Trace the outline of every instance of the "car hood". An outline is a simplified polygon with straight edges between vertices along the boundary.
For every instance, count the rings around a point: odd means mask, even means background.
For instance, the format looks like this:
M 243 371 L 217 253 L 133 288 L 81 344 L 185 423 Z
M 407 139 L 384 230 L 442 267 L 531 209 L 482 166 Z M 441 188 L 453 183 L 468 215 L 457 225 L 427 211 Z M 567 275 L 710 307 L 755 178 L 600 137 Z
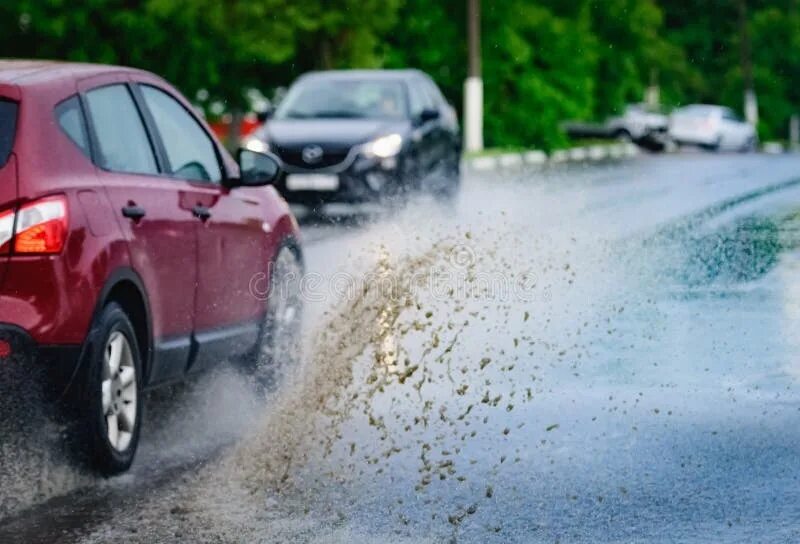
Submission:
M 282 120 L 269 120 L 257 136 L 274 146 L 282 148 L 295 148 L 307 145 L 314 144 L 327 148 L 349 148 L 386 134 L 395 133 L 405 134 L 410 128 L 410 123 L 406 121 L 393 121 L 369 119 L 280 119 Z

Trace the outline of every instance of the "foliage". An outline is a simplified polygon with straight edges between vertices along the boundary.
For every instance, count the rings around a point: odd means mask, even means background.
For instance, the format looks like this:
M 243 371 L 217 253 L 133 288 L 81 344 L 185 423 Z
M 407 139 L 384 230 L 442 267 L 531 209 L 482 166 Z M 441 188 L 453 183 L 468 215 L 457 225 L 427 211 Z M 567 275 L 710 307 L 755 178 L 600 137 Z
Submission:
M 742 95 L 740 6 L 746 2 L 752 45 L 755 87 L 759 97 L 762 137 L 784 137 L 789 117 L 800 109 L 800 87 L 792 81 L 800 66 L 800 0 L 505 0 L 492 2 L 484 0 L 482 18 L 482 56 L 486 113 L 485 138 L 488 145 L 558 147 L 565 142 L 558 124 L 566 119 L 601 120 L 631 102 L 640 101 L 652 80 L 659 84 L 664 103 L 721 102 L 741 110 Z M 314 69 L 362 67 L 418 67 L 433 75 L 453 104 L 460 108 L 466 65 L 466 0 L 151 0 L 6 0 L 0 3 L 0 48 L 6 57 L 51 58 L 132 65 L 158 72 L 192 97 L 202 88 L 232 109 L 244 107 L 243 89 L 256 86 L 266 92 L 289 83 L 302 72 Z

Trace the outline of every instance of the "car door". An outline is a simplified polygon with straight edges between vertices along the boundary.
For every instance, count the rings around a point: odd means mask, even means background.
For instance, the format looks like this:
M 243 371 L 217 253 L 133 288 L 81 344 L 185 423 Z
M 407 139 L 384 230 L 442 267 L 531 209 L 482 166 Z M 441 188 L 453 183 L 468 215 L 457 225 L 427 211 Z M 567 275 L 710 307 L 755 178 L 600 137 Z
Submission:
M 105 190 L 127 242 L 132 268 L 142 281 L 150 311 L 153 346 L 152 360 L 146 380 L 149 385 L 182 377 L 189 359 L 191 334 L 194 328 L 197 249 L 196 227 L 197 221 L 184 203 L 194 191 L 190 185 L 166 178 L 152 140 L 126 77 L 109 76 L 82 81 L 79 86 L 91 142 L 92 157 Z
M 272 233 L 264 218 L 267 214 L 258 189 L 239 188 L 231 190 L 225 187 L 221 153 L 214 140 L 191 111 L 188 104 L 166 88 L 140 83 L 138 88 L 159 136 L 158 140 L 163 149 L 168 175 L 191 185 L 195 191 L 184 205 L 192 209 L 199 220 L 196 224 L 198 250 L 197 285 L 195 304 L 195 335 L 197 354 L 189 370 L 204 369 L 251 347 L 257 339 L 258 327 L 264 311 L 263 300 L 251 293 L 251 284 L 268 270 Z

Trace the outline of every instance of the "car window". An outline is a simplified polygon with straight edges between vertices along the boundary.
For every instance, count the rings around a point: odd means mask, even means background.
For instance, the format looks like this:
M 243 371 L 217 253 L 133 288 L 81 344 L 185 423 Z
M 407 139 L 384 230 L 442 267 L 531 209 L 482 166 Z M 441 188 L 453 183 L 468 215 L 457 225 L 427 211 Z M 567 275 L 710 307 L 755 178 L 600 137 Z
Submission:
M 157 129 L 161 137 L 170 167 L 170 172 L 176 177 L 186 180 L 220 182 L 222 178 L 222 171 L 213 141 L 192 115 L 174 98 L 160 89 L 143 84 L 141 88 L 144 99 L 152 115 Z
M 726 120 L 738 122 L 740 120 L 737 114 L 731 110 L 729 109 L 725 109 L 724 108 L 722 117 Z
M 409 102 L 410 112 L 412 117 L 418 117 L 422 112 L 424 110 L 428 108 L 433 108 L 433 104 L 431 99 L 421 86 L 418 81 L 412 81 L 408 83 L 409 97 Z
M 112 171 L 130 173 L 157 174 L 158 170 L 152 146 L 147 135 L 141 116 L 126 85 L 116 84 L 95 89 L 86 93 L 87 106 L 98 145 L 96 161 L 98 166 Z
M 56 117 L 60 128 L 69 138 L 87 157 L 91 157 L 89 142 L 79 98 L 76 95 L 58 104 L 55 110 Z
M 700 105 L 691 105 L 679 109 L 675 111 L 675 115 L 691 117 L 710 117 L 714 115 L 714 108 L 708 106 Z
M 12 101 L 0 99 L 0 166 L 5 165 L 12 150 L 16 127 L 18 104 Z
M 421 83 L 432 104 L 432 107 L 437 108 L 445 104 L 446 102 L 440 91 L 433 81 L 426 78 L 422 78 Z

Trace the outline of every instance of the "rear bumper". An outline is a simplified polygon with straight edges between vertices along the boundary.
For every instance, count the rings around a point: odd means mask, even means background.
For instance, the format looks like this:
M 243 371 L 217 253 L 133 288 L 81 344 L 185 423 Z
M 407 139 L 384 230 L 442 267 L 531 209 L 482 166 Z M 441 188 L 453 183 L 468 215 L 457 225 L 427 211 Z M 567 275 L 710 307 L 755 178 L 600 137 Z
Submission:
M 0 394 L 7 398 L 24 396 L 46 401 L 56 401 L 62 399 L 70 388 L 78 369 L 81 358 L 81 345 L 38 345 L 24 329 L 12 324 L 0 323 L 0 340 L 8 343 L 11 347 L 11 355 L 0 358 Z

